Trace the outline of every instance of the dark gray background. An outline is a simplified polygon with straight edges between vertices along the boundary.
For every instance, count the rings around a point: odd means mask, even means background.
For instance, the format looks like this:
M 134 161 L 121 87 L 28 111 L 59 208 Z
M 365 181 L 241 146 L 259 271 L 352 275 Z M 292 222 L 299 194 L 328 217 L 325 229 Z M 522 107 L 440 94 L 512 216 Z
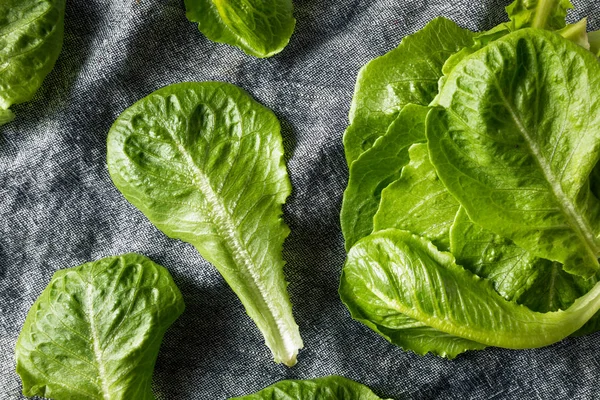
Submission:
M 424 26 L 433 16 L 444 15 L 473 30 L 485 30 L 505 20 L 503 8 L 510 0 L 297 0 L 295 14 L 299 23 L 289 45 L 281 54 L 266 60 L 253 59 L 234 47 L 208 42 L 186 18 L 182 0 L 67 0 L 65 45 L 58 63 L 33 101 L 13 108 L 18 119 L 0 129 L 0 399 L 20 399 L 21 384 L 14 371 L 13 348 L 29 307 L 47 284 L 54 271 L 104 257 L 133 251 L 145 254 L 171 271 L 185 298 L 187 309 L 165 337 L 154 375 L 154 389 L 158 399 L 220 399 L 250 393 L 278 380 L 340 374 L 371 386 L 379 395 L 402 399 L 600 399 L 600 334 L 567 340 L 548 348 L 526 351 L 488 350 L 468 353 L 453 361 L 403 352 L 349 317 L 336 292 L 345 253 L 337 216 L 348 175 L 341 142 L 357 73 L 361 65 L 395 47 L 403 36 Z M 169 239 L 152 226 L 140 212 L 126 202 L 110 181 L 105 164 L 105 139 L 111 123 L 127 106 L 164 85 L 184 81 L 224 80 L 241 86 L 280 117 L 294 192 L 285 208 L 285 218 L 293 231 L 285 244 L 286 269 L 295 315 L 305 342 L 296 367 L 290 368 L 274 364 L 261 336 L 224 280 L 190 245 Z M 569 21 L 588 16 L 592 28 L 600 29 L 600 13 L 593 0 L 580 0 Z

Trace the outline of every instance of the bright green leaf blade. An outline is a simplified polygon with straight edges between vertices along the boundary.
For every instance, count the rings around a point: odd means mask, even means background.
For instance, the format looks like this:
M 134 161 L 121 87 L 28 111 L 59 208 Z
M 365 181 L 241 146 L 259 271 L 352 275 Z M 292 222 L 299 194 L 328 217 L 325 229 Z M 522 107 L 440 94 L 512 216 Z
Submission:
M 344 135 L 344 144 L 347 162 L 349 166 L 364 152 L 372 146 L 377 138 L 385 134 L 389 126 L 397 117 L 399 112 L 405 105 L 410 103 L 427 106 L 438 92 L 438 81 L 442 74 L 442 67 L 449 56 L 464 47 L 472 44 L 473 33 L 460 27 L 451 21 L 441 17 L 433 20 L 421 30 L 412 35 L 405 37 L 397 48 L 382 56 L 371 61 L 361 69 L 358 76 L 349 116 L 350 124 Z
M 381 400 L 380 397 L 376 396 L 369 388 L 363 385 L 346 378 L 338 376 L 329 376 L 327 377 L 305 380 L 284 380 L 270 386 L 254 394 L 235 398 L 230 400 L 289 400 L 293 399 L 302 400 Z
M 456 264 L 453 256 L 449 253 L 440 252 L 429 242 L 408 232 L 391 229 L 374 233 L 358 242 L 350 251 L 344 269 L 344 273 L 351 286 L 355 288 L 352 301 L 367 308 L 372 307 L 374 299 L 399 313 L 404 314 L 440 331 L 491 346 L 518 349 L 540 347 L 552 344 L 573 333 L 586 323 L 600 309 L 600 283 L 565 311 L 550 312 L 545 314 L 532 311 L 526 307 L 506 300 L 496 292 L 488 281 L 480 278 Z
M 345 240 L 346 250 L 350 249 L 355 242 L 373 231 L 373 218 L 378 208 L 382 190 L 390 183 L 397 179 L 403 166 L 407 164 L 409 160 L 408 148 L 415 143 L 425 141 L 425 119 L 428 111 L 427 107 L 410 104 L 404 107 L 398 117 L 390 126 L 386 134 L 378 139 L 374 146 L 361 155 L 351 166 L 348 185 L 344 193 L 340 216 L 342 230 Z
M 437 247 L 443 250 L 448 250 L 450 246 L 449 232 L 460 206 L 456 200 L 446 189 L 437 176 L 436 172 L 430 161 L 426 142 L 411 146 L 410 151 L 410 162 L 404 167 L 400 178 L 384 189 L 381 195 L 381 202 L 374 219 L 374 231 L 384 230 L 390 228 L 394 228 L 408 231 L 431 240 Z
M 64 26 L 65 0 L 3 0 L 0 4 L 0 109 L 7 109 L 13 104 L 18 104 L 30 100 L 41 85 L 44 79 L 54 66 L 62 47 Z M 7 113 L 0 110 L 0 124 L 7 121 Z
M 216 82 L 176 84 L 160 89 L 127 109 L 116 121 L 108 135 L 108 168 L 114 183 L 128 200 L 142 211 L 155 225 L 169 236 L 192 243 L 204 258 L 217 268 L 240 299 L 262 333 L 277 362 L 293 365 L 302 342 L 292 312 L 283 272 L 282 245 L 290 230 L 281 218 L 283 204 L 292 190 L 285 166 L 279 122 L 272 112 L 255 101 L 244 91 L 233 85 Z
M 163 335 L 184 310 L 183 298 L 168 271 L 142 255 L 128 254 L 117 257 L 111 257 L 56 272 L 48 286 L 30 309 L 16 345 L 17 371 L 23 382 L 23 395 L 45 397 L 57 400 L 76 399 L 107 400 L 154 399 L 151 388 L 151 378 Z
M 533 311 L 546 312 L 566 309 L 573 304 L 575 300 L 589 292 L 598 281 L 597 276 L 587 280 L 564 272 L 560 264 L 535 257 L 509 240 L 501 237 L 473 223 L 462 208 L 457 214 L 451 230 L 451 252 L 456 257 L 457 263 L 477 275 L 490 281 L 497 292 L 507 299 L 526 306 Z M 584 327 L 575 333 L 575 335 L 594 332 L 600 328 L 600 316 L 598 312 Z
M 590 51 L 596 55 L 596 56 L 600 57 L 600 31 L 596 31 L 592 32 L 588 32 L 588 39 L 590 46 Z
M 508 25 L 512 31 L 528 27 L 550 30 L 557 30 L 565 27 L 567 11 L 573 7 L 569 0 L 515 0 L 512 4 L 506 7 L 507 13 L 511 21 Z
M 229 44 L 238 47 L 248 54 L 260 58 L 270 57 L 282 51 L 289 41 L 294 29 L 296 21 L 293 16 L 293 5 L 291 0 L 185 0 L 188 20 L 199 23 L 199 30 L 209 39 L 216 42 Z
M 600 113 L 596 105 L 600 103 L 600 64 L 591 53 L 553 33 L 540 30 L 524 29 L 505 36 L 460 62 L 451 72 L 441 90 L 438 102 L 447 109 L 432 110 L 428 115 L 427 134 L 431 160 L 447 189 L 458 199 L 474 222 L 507 238 L 539 257 L 561 262 L 567 272 L 590 277 L 598 270 L 600 203 L 590 192 L 588 178 L 599 157 L 600 137 Z

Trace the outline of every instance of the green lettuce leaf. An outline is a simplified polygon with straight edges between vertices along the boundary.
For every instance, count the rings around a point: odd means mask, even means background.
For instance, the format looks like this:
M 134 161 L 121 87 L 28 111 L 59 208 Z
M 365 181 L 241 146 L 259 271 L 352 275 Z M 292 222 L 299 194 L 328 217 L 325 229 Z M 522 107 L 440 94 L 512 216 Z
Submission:
M 294 29 L 296 21 L 293 16 L 293 5 L 291 0 L 184 0 L 187 11 L 187 17 L 190 21 L 198 23 L 199 29 L 208 39 L 216 42 L 229 44 L 239 48 L 249 55 L 261 58 L 270 57 L 282 51 L 289 41 Z
M 383 190 L 380 205 L 374 218 L 374 231 L 384 230 L 390 228 L 394 228 L 408 231 L 431 240 L 437 247 L 443 250 L 448 250 L 450 246 L 449 233 L 460 205 L 456 200 L 446 189 L 437 176 L 436 172 L 430 161 L 426 142 L 413 145 L 410 149 L 410 162 L 402 170 L 401 177 Z
M 505 299 L 495 291 L 490 282 L 477 276 L 457 265 L 452 254 L 438 251 L 429 241 L 408 232 L 391 229 L 377 232 L 361 240 L 350 250 L 344 269 L 345 278 L 354 289 L 349 298 L 357 307 L 367 309 L 378 303 L 423 323 L 437 330 L 486 345 L 516 349 L 542 347 L 559 341 L 581 328 L 600 308 L 600 284 L 578 299 L 567 310 L 545 313 L 539 313 Z
M 399 177 L 402 167 L 408 163 L 409 159 L 408 149 L 412 144 L 425 141 L 425 119 L 428 111 L 428 107 L 408 104 L 402 110 L 396 119 L 390 126 L 386 134 L 378 139 L 373 146 L 352 163 L 348 185 L 344 193 L 340 217 L 342 230 L 345 240 L 346 250 L 350 249 L 355 242 L 373 231 L 373 218 L 379 205 L 382 190 Z
M 596 56 L 600 57 L 600 31 L 596 31 L 592 32 L 588 32 L 588 39 L 590 46 L 590 51 L 596 55 Z
M 7 109 L 14 104 L 18 104 L 31 100 L 41 85 L 44 79 L 53 68 L 62 48 L 64 24 L 65 0 L 3 0 L 0 4 L 0 125 L 11 121 L 15 116 Z
M 438 92 L 438 81 L 442 75 L 442 67 L 449 56 L 464 47 L 472 44 L 473 33 L 460 27 L 450 20 L 440 17 L 429 22 L 424 28 L 412 35 L 406 36 L 397 48 L 382 56 L 371 61 L 361 69 L 358 76 L 349 116 L 350 123 L 344 135 L 344 144 L 348 166 L 373 145 L 377 138 L 384 135 L 403 107 L 408 103 L 427 106 Z
M 470 218 L 479 225 L 513 241 L 536 256 L 563 263 L 565 271 L 586 277 L 594 275 L 599 269 L 597 257 L 600 252 L 600 201 L 590 193 L 589 177 L 600 156 L 600 113 L 595 112 L 600 101 L 600 64 L 591 53 L 553 33 L 535 29 L 522 29 L 501 38 L 461 61 L 448 76 L 438 98 L 438 103 L 445 108 L 433 110 L 428 116 L 427 135 L 431 160 L 442 182 L 465 208 Z
M 216 267 L 240 299 L 262 333 L 277 362 L 293 365 L 302 342 L 293 315 L 283 272 L 282 245 L 289 231 L 282 218 L 282 205 L 290 193 L 291 187 L 283 159 L 283 149 L 279 122 L 272 112 L 255 101 L 245 92 L 234 85 L 217 82 L 176 84 L 160 89 L 127 109 L 115 122 L 108 135 L 108 168 L 114 183 L 127 199 L 147 216 L 151 222 L 170 237 L 183 240 L 194 245 L 203 257 Z
M 507 24 L 512 31 L 528 27 L 550 30 L 558 30 L 566 27 L 566 20 L 567 10 L 574 8 L 569 0 L 515 0 L 511 5 L 505 7 L 511 22 Z
M 370 389 L 363 385 L 346 378 L 338 376 L 330 376 L 326 377 L 307 380 L 287 380 L 281 381 L 262 390 L 254 394 L 235 398 L 230 400 L 289 400 L 293 399 L 302 400 L 381 400 L 380 397 L 376 396 Z
M 128 254 L 121 256 L 107 258 L 56 272 L 49 284 L 30 309 L 16 345 L 17 371 L 23 382 L 23 393 L 27 396 L 38 396 L 57 400 L 76 399 L 107 400 L 154 399 L 151 388 L 151 378 L 161 342 L 165 332 L 184 310 L 183 298 L 168 271 L 142 255 Z

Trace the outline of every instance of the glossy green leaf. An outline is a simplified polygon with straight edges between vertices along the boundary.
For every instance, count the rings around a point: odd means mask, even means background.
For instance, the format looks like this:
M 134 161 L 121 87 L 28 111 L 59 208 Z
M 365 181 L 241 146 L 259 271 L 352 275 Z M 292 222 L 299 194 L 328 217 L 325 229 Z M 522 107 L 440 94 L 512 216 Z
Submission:
M 600 112 L 600 65 L 591 53 L 553 33 L 535 29 L 523 29 L 505 36 L 461 61 L 448 76 L 438 98 L 438 103 L 445 108 L 434 110 L 428 115 L 427 135 L 431 159 L 444 185 L 458 199 L 474 222 L 502 236 L 510 239 L 536 256 L 563 263 L 567 272 L 589 277 L 599 271 L 597 257 L 600 252 L 600 201 L 589 190 L 589 176 L 600 155 Z
M 557 30 L 565 27 L 567 11 L 573 7 L 569 0 L 516 0 L 506 8 L 507 13 L 511 21 L 508 25 L 512 31 L 519 29 L 530 27 L 551 30 Z
M 198 23 L 200 31 L 209 39 L 216 42 L 225 43 L 238 47 L 250 55 L 261 58 L 269 57 L 282 51 L 289 41 L 294 29 L 296 21 L 293 16 L 293 5 L 291 0 L 184 0 L 187 11 L 187 17 L 190 21 Z
M 359 307 L 370 308 L 377 302 L 440 331 L 486 345 L 516 349 L 542 347 L 559 341 L 582 327 L 600 308 L 600 284 L 574 302 L 567 310 L 545 313 L 539 313 L 505 299 L 497 293 L 489 282 L 458 266 L 450 253 L 441 252 L 424 239 L 405 231 L 390 229 L 375 233 L 359 241 L 350 251 L 344 269 L 344 274 L 352 287 L 356 288 L 351 300 Z
M 31 100 L 47 75 L 52 70 L 61 50 L 63 40 L 65 0 L 3 0 L 0 4 L 0 125 L 11 121 L 14 117 L 8 108 L 12 105 L 22 103 Z
M 386 134 L 378 139 L 372 148 L 363 153 L 351 166 L 348 185 L 344 193 L 340 217 L 342 230 L 345 240 L 346 250 L 350 249 L 355 242 L 367 235 L 373 230 L 373 218 L 379 205 L 382 190 L 390 183 L 399 178 L 402 167 L 408 163 L 409 159 L 408 149 L 412 144 L 425 141 L 425 119 L 428 111 L 427 107 L 410 104 L 405 106 L 397 118 L 390 126 Z
M 443 250 L 448 250 L 450 246 L 449 232 L 460 206 L 456 200 L 446 189 L 437 176 L 436 172 L 430 161 L 426 142 L 413 145 L 410 149 L 410 163 L 403 168 L 401 177 L 383 190 L 380 205 L 374 218 L 374 231 L 384 230 L 390 228 L 394 228 L 408 231 L 431 240 L 437 247 Z
M 111 257 L 56 272 L 49 284 L 30 309 L 16 345 L 17 371 L 23 382 L 23 393 L 27 396 L 38 396 L 56 400 L 109 400 L 154 399 L 151 388 L 151 378 L 161 342 L 165 332 L 184 310 L 184 303 L 181 294 L 168 271 L 142 255 L 128 254 L 117 257 Z
M 363 385 L 346 378 L 338 376 L 330 376 L 326 377 L 306 380 L 287 380 L 281 381 L 262 390 L 254 394 L 235 398 L 230 400 L 339 400 L 381 400 L 369 388 Z
M 472 43 L 473 33 L 460 27 L 451 21 L 440 17 L 431 21 L 421 30 L 412 35 L 405 37 L 397 48 L 382 56 L 371 61 L 361 69 L 358 76 L 349 116 L 350 123 L 344 135 L 344 144 L 347 162 L 349 166 L 364 152 L 372 146 L 378 137 L 384 135 L 403 107 L 408 103 L 427 106 L 438 92 L 438 81 L 442 74 L 442 67 L 449 56 Z
M 292 312 L 283 272 L 282 245 L 289 231 L 282 218 L 282 205 L 290 193 L 291 187 L 283 159 L 283 149 L 279 122 L 272 112 L 255 101 L 245 92 L 234 85 L 217 82 L 176 84 L 160 89 L 127 109 L 115 122 L 108 135 L 108 168 L 114 183 L 127 199 L 147 216 L 151 222 L 170 237 L 180 239 L 193 244 L 204 258 L 217 268 L 240 299 L 262 333 L 277 362 L 293 365 L 302 342 Z

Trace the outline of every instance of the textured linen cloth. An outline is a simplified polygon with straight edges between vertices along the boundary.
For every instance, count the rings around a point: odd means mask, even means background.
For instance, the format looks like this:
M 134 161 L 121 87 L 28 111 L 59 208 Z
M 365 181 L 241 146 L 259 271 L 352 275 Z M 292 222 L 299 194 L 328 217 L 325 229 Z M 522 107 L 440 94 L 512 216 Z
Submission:
M 338 374 L 360 381 L 382 396 L 400 399 L 600 399 L 600 334 L 567 340 L 547 348 L 524 351 L 491 349 L 463 354 L 453 361 L 404 352 L 351 318 L 336 293 L 345 254 L 339 224 L 339 209 L 348 174 L 341 142 L 358 69 L 371 59 L 393 49 L 405 35 L 417 31 L 435 16 L 443 15 L 472 30 L 486 30 L 505 20 L 504 8 L 510 0 L 295 0 L 297 27 L 289 45 L 281 54 L 266 60 L 255 59 L 230 46 L 209 42 L 186 17 L 182 0 L 67 0 L 65 43 L 59 61 L 32 102 L 14 107 L 17 119 L 0 129 L 0 400 L 22 398 L 20 381 L 15 372 L 14 345 L 28 310 L 55 271 L 107 256 L 139 251 L 169 269 L 185 298 L 186 311 L 166 334 L 155 369 L 153 386 L 157 399 L 221 399 L 251 393 L 279 380 Z M 287 162 L 294 190 L 285 207 L 285 218 L 292 231 L 284 246 L 289 290 L 305 345 L 294 368 L 274 364 L 259 332 L 221 276 L 188 244 L 167 238 L 123 198 L 111 182 L 106 167 L 106 137 L 111 124 L 125 108 L 159 88 L 175 82 L 216 80 L 236 83 L 276 113 L 282 123 Z M 591 29 L 600 29 L 600 12 L 592 0 L 579 0 L 568 18 L 571 22 L 588 15 Z

